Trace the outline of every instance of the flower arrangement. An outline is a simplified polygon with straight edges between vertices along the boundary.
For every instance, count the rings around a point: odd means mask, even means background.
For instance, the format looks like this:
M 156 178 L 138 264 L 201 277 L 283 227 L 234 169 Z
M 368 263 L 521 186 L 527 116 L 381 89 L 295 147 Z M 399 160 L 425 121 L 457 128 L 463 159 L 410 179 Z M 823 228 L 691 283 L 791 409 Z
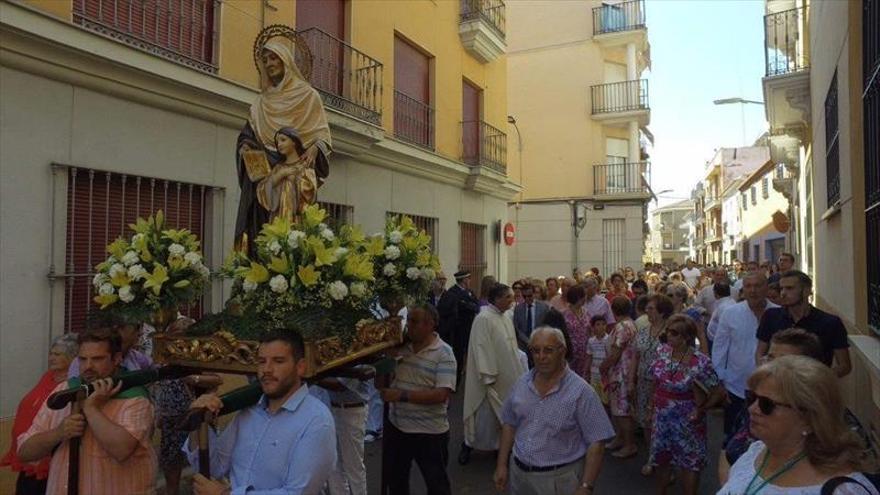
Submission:
M 376 291 L 382 301 L 394 301 L 398 304 L 409 304 L 425 300 L 429 292 L 431 283 L 435 279 L 440 267 L 439 259 L 432 253 L 430 245 L 431 237 L 423 230 L 419 230 L 409 216 L 394 216 L 387 220 L 384 234 L 375 236 L 369 240 L 367 251 L 377 257 L 375 264 Z
M 138 218 L 135 224 L 128 225 L 135 234 L 129 239 L 120 237 L 107 246 L 108 258 L 98 265 L 92 282 L 97 295 L 93 299 L 106 314 L 114 313 L 123 321 L 140 323 L 163 310 L 189 304 L 200 297 L 211 273 L 203 262 L 199 239 L 188 230 L 166 229 L 164 215 L 161 209 L 147 219 Z

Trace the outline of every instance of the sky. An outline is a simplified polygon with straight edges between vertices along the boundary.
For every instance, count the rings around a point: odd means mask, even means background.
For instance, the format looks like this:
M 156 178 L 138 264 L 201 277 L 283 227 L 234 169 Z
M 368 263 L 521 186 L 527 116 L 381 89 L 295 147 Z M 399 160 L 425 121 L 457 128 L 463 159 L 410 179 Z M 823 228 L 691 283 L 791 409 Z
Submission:
M 648 73 L 651 121 L 648 127 L 655 137 L 655 145 L 651 151 L 652 189 L 657 193 L 669 189 L 674 190 L 660 195 L 658 203 L 650 206 L 667 204 L 688 198 L 692 188 L 700 178 L 707 160 L 711 159 L 717 147 L 743 146 L 743 110 L 745 114 L 745 135 L 748 146 L 767 129 L 763 106 L 752 104 L 713 105 L 713 100 L 736 97 L 763 102 L 761 79 L 764 73 L 763 28 L 764 1 L 760 0 L 647 0 L 646 11 L 652 66 Z

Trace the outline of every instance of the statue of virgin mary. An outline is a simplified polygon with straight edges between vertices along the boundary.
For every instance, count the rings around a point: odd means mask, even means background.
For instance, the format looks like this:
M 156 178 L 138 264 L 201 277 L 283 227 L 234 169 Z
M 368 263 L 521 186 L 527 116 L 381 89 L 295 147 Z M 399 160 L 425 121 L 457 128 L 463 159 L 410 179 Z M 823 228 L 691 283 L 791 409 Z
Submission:
M 238 176 L 241 194 L 235 227 L 235 241 L 237 249 L 248 251 L 252 249 L 252 242 L 264 224 L 272 219 L 272 213 L 261 203 L 258 192 L 261 181 L 271 180 L 272 176 L 255 181 L 251 179 L 244 164 L 243 153 L 254 150 L 263 150 L 272 170 L 285 164 L 286 156 L 276 148 L 276 135 L 283 129 L 294 129 L 302 145 L 301 161 L 306 167 L 313 168 L 318 188 L 329 174 L 328 157 L 332 151 L 330 131 L 320 94 L 305 80 L 295 62 L 296 45 L 289 36 L 279 35 L 268 39 L 262 47 L 257 58 L 260 80 L 261 93 L 250 108 L 250 115 L 237 140 L 236 159 Z M 301 210 L 301 205 L 284 211 L 294 213 Z M 313 203 L 316 195 L 306 196 Z

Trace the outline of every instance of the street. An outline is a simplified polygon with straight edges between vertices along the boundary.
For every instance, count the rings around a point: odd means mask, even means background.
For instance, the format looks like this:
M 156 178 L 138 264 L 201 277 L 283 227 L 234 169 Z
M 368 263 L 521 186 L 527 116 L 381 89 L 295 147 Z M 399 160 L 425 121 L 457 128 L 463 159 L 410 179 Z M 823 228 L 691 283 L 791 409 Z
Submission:
M 467 466 L 460 466 L 457 461 L 462 435 L 462 413 L 463 393 L 459 390 L 452 398 L 450 405 L 450 419 L 451 433 L 448 470 L 454 495 L 496 494 L 492 478 L 495 465 L 495 454 L 475 452 Z M 596 489 L 597 494 L 644 494 L 653 492 L 653 478 L 640 476 L 640 470 L 647 457 L 647 452 L 641 443 L 638 457 L 621 461 L 606 454 Z M 713 494 L 719 489 L 717 478 L 717 457 L 722 439 L 721 424 L 721 417 L 710 413 L 709 465 L 704 471 L 701 479 L 700 494 Z M 381 451 L 381 442 L 366 444 L 365 459 L 368 476 L 368 489 L 370 495 L 380 495 Z M 417 467 L 413 464 L 411 475 L 412 495 L 421 495 L 426 493 L 425 486 Z

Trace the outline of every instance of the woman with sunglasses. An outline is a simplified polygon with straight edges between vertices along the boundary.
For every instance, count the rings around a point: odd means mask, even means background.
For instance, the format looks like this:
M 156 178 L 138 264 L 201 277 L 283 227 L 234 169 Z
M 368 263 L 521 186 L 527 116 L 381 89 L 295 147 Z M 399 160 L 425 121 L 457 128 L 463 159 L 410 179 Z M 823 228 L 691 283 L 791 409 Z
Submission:
M 728 481 L 719 491 L 718 495 L 782 495 L 786 494 L 809 495 L 826 493 L 853 495 L 859 494 L 878 495 L 878 490 L 860 473 L 871 471 L 873 467 L 865 454 L 865 448 L 856 434 L 848 429 L 844 419 L 844 411 L 837 378 L 833 371 L 822 363 L 806 356 L 782 356 L 759 367 L 748 380 L 749 389 L 753 391 L 749 408 L 751 432 L 757 439 L 732 467 Z M 842 476 L 849 478 L 845 482 L 829 492 L 822 489 L 828 481 Z
M 721 402 L 723 398 L 723 390 L 707 356 L 693 346 L 697 331 L 695 323 L 688 316 L 677 314 L 670 316 L 666 323 L 666 343 L 660 346 L 650 371 L 654 381 L 653 408 L 654 412 L 649 464 L 655 466 L 657 493 L 662 494 L 668 493 L 671 468 L 678 468 L 685 495 L 696 495 L 701 471 L 707 463 L 707 425 L 705 411 Z
M 705 320 L 706 312 L 704 308 L 688 305 L 690 294 L 687 286 L 682 283 L 672 283 L 666 289 L 666 294 L 672 301 L 674 309 L 674 313 L 686 315 L 694 321 L 696 329 L 696 338 L 698 341 L 700 351 L 705 354 L 709 354 L 708 340 L 705 334 Z

